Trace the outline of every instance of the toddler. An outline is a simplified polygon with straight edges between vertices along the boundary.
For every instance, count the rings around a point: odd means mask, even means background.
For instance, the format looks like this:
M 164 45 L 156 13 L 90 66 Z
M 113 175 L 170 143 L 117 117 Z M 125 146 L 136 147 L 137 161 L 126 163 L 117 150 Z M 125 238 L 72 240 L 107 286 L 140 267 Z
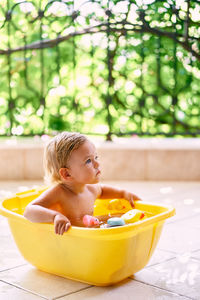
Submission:
M 134 201 L 139 199 L 135 194 L 122 189 L 118 189 L 114 187 L 99 184 L 101 171 L 95 146 L 82 134 L 74 132 L 62 132 L 50 140 L 45 149 L 44 156 L 44 160 L 45 174 L 52 184 L 51 187 L 44 192 L 37 198 L 30 203 L 25 209 L 24 216 L 32 222 L 46 222 L 54 223 L 55 233 L 61 235 L 68 230 L 71 225 L 82 226 L 82 220 L 84 215 L 93 215 L 94 203 L 96 198 L 105 199 L 123 198 L 129 201 L 132 207 L 134 207 Z

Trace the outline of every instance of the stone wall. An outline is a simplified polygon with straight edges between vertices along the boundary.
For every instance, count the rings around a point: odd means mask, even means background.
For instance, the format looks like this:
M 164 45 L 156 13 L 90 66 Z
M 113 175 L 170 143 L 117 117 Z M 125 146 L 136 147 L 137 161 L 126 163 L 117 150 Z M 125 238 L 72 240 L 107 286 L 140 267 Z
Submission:
M 172 138 L 161 139 L 149 138 L 151 139 L 133 138 L 131 139 L 118 139 L 113 142 L 99 142 L 93 141 L 96 145 L 100 160 L 103 180 L 149 180 L 158 181 L 156 180 L 196 181 L 200 180 L 200 139 L 170 139 Z M 44 143 L 31 140 L 28 142 L 22 142 L 6 140 L 0 143 L 0 180 L 22 180 L 43 179 L 43 155 Z

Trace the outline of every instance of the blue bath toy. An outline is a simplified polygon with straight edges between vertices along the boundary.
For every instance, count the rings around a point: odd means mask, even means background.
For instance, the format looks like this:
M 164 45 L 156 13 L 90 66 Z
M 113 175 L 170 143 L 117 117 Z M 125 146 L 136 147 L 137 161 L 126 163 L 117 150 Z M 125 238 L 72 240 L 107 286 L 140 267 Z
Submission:
M 125 221 L 121 218 L 119 217 L 113 217 L 107 220 L 107 224 L 111 226 L 121 226 L 125 225 Z

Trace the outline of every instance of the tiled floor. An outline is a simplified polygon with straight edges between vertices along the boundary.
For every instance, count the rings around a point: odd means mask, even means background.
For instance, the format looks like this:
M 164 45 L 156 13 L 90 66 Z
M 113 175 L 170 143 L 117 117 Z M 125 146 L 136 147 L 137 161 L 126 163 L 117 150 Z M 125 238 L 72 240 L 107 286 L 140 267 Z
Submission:
M 159 243 L 155 252 L 149 264 L 142 270 L 126 280 L 114 286 L 108 287 L 97 287 L 65 279 L 60 277 L 47 274 L 37 270 L 25 261 L 18 252 L 9 230 L 6 219 L 0 216 L 0 299 L 22 300 L 53 299 L 68 300 L 83 299 L 108 300 L 117 299 L 124 300 L 128 299 L 141 300 L 177 300 L 196 299 L 200 300 L 200 240 L 199 236 L 200 224 L 200 182 L 112 182 L 112 184 L 126 188 L 134 192 L 140 196 L 146 201 L 159 202 L 173 205 L 176 209 L 176 216 L 167 220 Z M 22 191 L 35 185 L 41 185 L 41 182 L 32 182 L 0 182 L 0 196 L 7 197 L 13 192 Z

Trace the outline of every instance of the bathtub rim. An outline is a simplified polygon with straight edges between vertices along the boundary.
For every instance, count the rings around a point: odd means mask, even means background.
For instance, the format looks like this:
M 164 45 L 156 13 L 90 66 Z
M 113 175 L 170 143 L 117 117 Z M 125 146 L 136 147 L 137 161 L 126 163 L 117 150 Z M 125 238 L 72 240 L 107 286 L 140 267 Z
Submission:
M 152 202 L 138 201 L 135 206 L 137 208 L 143 210 L 146 208 L 154 207 L 159 208 L 164 210 L 164 211 L 146 219 L 142 220 L 136 222 L 131 224 L 127 224 L 123 226 L 119 226 L 106 228 L 88 228 L 75 226 L 71 226 L 69 230 L 63 234 L 63 236 L 70 235 L 74 236 L 78 236 L 97 239 L 102 238 L 114 238 L 121 235 L 124 237 L 131 234 L 136 234 L 139 232 L 146 230 L 147 227 L 163 222 L 168 218 L 175 215 L 175 208 L 170 205 L 164 205 L 161 203 L 156 203 L 156 204 Z M 4 206 L 4 202 L 14 199 L 25 195 L 15 194 L 11 197 L 7 198 L 0 198 L 0 214 L 9 219 L 14 219 L 18 222 L 22 222 L 29 226 L 33 226 L 41 230 L 41 225 L 43 228 L 43 230 L 54 232 L 54 225 L 50 223 L 34 223 L 28 220 L 22 215 L 8 209 Z

